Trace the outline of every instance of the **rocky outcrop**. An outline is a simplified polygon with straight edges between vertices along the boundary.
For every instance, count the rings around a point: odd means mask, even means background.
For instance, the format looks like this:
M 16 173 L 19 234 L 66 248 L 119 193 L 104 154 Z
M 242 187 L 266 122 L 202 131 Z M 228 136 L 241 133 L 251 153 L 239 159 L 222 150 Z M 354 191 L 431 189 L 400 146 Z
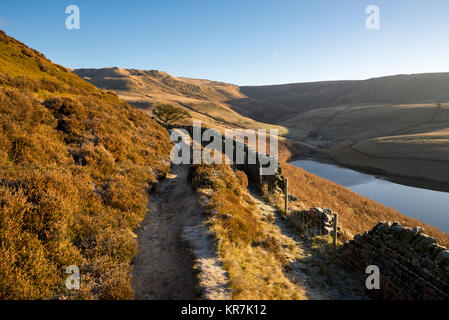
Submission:
M 396 223 L 381 222 L 370 231 L 355 236 L 353 240 L 346 243 L 339 249 L 343 263 L 348 268 L 356 271 L 363 276 L 368 265 L 375 265 L 379 267 L 381 281 L 380 290 L 368 290 L 372 295 L 378 298 L 389 299 L 449 299 L 449 251 L 445 247 L 438 245 L 435 239 L 423 233 L 422 228 L 418 227 L 412 229 Z

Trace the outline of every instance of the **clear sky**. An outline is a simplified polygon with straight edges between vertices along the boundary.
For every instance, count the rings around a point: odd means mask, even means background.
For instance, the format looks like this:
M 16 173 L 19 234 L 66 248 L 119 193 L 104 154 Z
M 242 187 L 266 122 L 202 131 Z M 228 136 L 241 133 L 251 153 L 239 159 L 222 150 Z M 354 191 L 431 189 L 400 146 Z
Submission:
M 54 62 L 72 68 L 115 67 L 162 70 L 174 75 L 216 80 L 243 85 L 269 84 L 342 79 L 360 79 L 402 73 L 449 72 L 449 0 L 307 0 L 120 0 L 101 1 L 97 0 L 0 0 L 0 29 L 28 45 L 42 52 Z M 81 30 L 67 30 L 65 26 L 66 15 L 65 10 L 68 5 L 78 5 L 81 12 Z M 366 15 L 365 8 L 369 5 L 377 5 L 380 10 L 380 30 L 368 30 L 365 26 Z

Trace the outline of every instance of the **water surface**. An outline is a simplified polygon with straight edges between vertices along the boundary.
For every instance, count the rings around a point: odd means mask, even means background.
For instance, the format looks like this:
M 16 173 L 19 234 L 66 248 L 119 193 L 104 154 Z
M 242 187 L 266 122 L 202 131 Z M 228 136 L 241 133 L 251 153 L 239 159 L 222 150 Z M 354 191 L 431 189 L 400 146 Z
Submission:
M 399 184 L 373 175 L 362 173 L 333 164 L 320 162 L 312 159 L 293 161 L 291 164 L 302 168 L 309 172 L 347 187 L 353 191 L 385 205 L 411 217 L 437 227 L 445 232 L 449 232 L 449 193 L 414 187 Z

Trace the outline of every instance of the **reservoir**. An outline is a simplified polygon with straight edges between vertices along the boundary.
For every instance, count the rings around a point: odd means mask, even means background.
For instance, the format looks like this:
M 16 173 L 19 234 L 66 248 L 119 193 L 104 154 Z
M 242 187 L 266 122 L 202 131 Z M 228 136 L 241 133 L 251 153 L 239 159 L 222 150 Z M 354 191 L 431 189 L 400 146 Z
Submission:
M 403 214 L 434 226 L 449 234 L 449 193 L 408 186 L 396 183 L 383 178 L 342 167 L 335 164 L 319 162 L 312 159 L 292 161 L 291 164 L 300 167 L 309 172 L 342 185 L 357 193 L 398 211 Z

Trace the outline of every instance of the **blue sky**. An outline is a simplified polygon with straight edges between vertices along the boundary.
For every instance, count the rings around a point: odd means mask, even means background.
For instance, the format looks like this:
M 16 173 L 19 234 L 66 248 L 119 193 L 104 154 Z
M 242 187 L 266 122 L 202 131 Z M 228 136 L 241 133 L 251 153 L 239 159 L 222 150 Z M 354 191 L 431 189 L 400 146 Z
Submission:
M 131 0 L 127 1 L 63 0 L 0 0 L 0 28 L 12 36 L 43 53 L 54 62 L 71 68 L 90 67 L 117 67 L 162 70 L 177 76 L 204 78 L 244 85 L 269 84 L 342 79 L 360 79 L 402 73 L 449 72 L 449 0 L 420 1 L 414 0 L 247 0 Z M 81 12 L 81 30 L 67 30 L 65 26 L 67 5 L 78 5 Z M 380 8 L 380 30 L 367 30 L 365 8 L 372 3 Z

